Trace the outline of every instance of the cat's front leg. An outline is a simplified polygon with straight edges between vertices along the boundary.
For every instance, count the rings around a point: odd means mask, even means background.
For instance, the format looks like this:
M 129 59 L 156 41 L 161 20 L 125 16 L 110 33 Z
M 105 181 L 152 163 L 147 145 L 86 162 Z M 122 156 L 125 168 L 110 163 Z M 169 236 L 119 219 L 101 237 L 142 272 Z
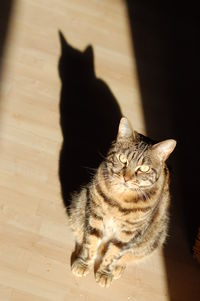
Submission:
M 121 246 L 119 246 L 117 241 L 111 241 L 109 245 L 107 250 L 97 271 L 95 275 L 96 282 L 101 286 L 104 287 L 109 287 L 114 278 L 115 279 L 120 278 L 121 274 L 125 268 L 125 266 L 120 265 L 119 258 L 120 260 L 121 256 L 120 249 L 121 251 Z
M 125 232 L 118 233 L 118 235 L 117 239 L 114 239 L 109 243 L 108 248 L 97 271 L 95 276 L 97 283 L 103 287 L 109 287 L 113 279 L 117 279 L 121 277 L 121 275 L 126 267 L 125 260 L 121 260 L 131 251 L 131 246 L 129 246 L 129 242 L 131 241 L 133 234 L 127 231 Z
M 79 277 L 86 276 L 89 272 L 90 268 L 93 263 L 96 256 L 98 247 L 103 235 L 103 223 L 101 219 L 100 218 L 98 219 L 94 217 L 90 217 L 87 223 L 85 230 L 83 243 L 81 247 L 80 251 L 76 258 L 72 264 L 72 270 L 73 274 Z

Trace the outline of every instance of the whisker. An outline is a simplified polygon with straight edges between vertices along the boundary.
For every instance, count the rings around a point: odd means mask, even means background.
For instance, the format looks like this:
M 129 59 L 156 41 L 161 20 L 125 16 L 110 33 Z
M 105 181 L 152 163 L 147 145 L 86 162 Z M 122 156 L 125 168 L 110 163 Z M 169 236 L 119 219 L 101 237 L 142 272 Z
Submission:
M 98 153 L 103 160 L 107 160 L 106 156 L 104 156 L 99 150 Z
M 146 202 L 149 198 L 148 194 L 146 194 L 139 186 L 137 189 L 137 192 L 141 195 L 142 195 Z

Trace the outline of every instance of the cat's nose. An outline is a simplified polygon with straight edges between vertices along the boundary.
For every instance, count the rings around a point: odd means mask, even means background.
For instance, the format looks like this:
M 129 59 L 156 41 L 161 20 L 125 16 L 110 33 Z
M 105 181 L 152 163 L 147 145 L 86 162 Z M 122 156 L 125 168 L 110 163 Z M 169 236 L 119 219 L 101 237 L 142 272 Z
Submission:
M 126 171 L 126 172 L 123 177 L 124 177 L 124 181 L 126 182 L 130 180 L 132 177 L 132 175 L 130 171 Z

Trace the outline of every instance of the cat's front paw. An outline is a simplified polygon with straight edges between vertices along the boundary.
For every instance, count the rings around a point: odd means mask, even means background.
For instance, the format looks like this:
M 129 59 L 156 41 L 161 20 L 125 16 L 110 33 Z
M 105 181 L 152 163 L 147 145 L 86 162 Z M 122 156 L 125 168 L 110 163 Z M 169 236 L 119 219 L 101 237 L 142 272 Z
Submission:
M 71 268 L 72 272 L 75 276 L 80 277 L 86 276 L 89 272 L 89 266 L 86 262 L 85 263 L 83 259 L 79 258 L 77 258 L 73 263 Z
M 109 287 L 111 285 L 113 278 L 113 274 L 110 272 L 109 272 L 102 270 L 98 270 L 95 275 L 96 282 L 101 286 L 104 287 Z
M 113 271 L 113 275 L 115 280 L 120 278 L 124 271 L 126 267 L 121 265 L 117 265 L 114 269 Z

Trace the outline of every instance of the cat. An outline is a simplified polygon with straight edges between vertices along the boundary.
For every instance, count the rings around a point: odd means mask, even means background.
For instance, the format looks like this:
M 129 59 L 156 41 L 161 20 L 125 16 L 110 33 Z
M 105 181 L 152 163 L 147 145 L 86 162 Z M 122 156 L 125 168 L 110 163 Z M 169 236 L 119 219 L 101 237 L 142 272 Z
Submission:
M 95 278 L 97 283 L 103 287 L 109 287 L 113 279 L 119 279 L 128 262 L 141 260 L 162 246 L 166 238 L 169 219 L 168 211 L 170 202 L 169 183 L 169 171 L 165 162 L 176 146 L 176 141 L 172 139 L 166 140 L 153 144 L 151 140 L 133 130 L 131 125 L 126 117 L 122 117 L 120 121 L 118 132 L 116 140 L 112 145 L 105 158 L 98 168 L 91 182 L 78 193 L 73 193 L 69 210 L 69 223 L 75 236 L 76 244 L 75 255 L 71 267 L 73 274 L 80 277 L 86 275 L 94 263 L 95 267 Z

